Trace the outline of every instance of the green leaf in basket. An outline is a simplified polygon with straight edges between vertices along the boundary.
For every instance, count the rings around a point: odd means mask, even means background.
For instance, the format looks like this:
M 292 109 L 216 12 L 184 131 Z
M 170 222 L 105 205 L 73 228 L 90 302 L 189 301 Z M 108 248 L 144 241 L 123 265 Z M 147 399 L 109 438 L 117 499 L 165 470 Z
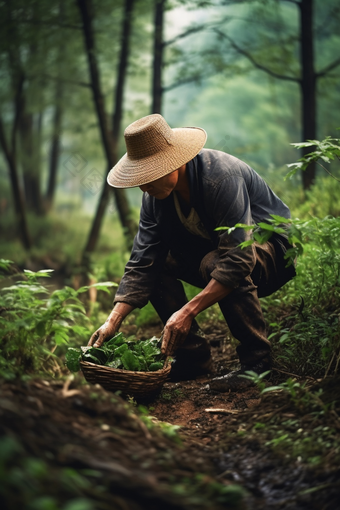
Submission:
M 143 355 L 142 347 L 143 341 L 129 341 L 128 344 L 129 349 L 133 352 L 140 356 L 141 355 Z
M 116 358 L 116 359 L 110 362 L 106 363 L 106 366 L 117 369 L 119 368 L 123 368 L 123 366 L 122 362 L 120 358 Z
M 126 370 L 134 371 L 138 371 L 141 369 L 139 361 L 136 355 L 131 351 L 127 350 L 122 354 L 121 358 L 123 365 Z
M 82 360 L 94 363 L 101 365 L 105 365 L 108 356 L 104 349 L 92 347 L 92 348 L 86 351 L 82 356 Z
M 118 347 L 126 342 L 122 332 L 121 332 L 119 333 L 118 333 L 112 338 L 107 342 L 103 345 L 106 345 L 104 346 L 110 349 Z
M 150 364 L 149 369 L 151 371 L 157 371 L 162 369 L 163 367 L 163 363 L 161 362 L 155 362 Z
M 142 355 L 137 355 L 137 358 L 139 362 L 140 366 L 140 371 L 148 371 L 148 364 L 144 356 Z
M 80 366 L 79 362 L 81 357 L 81 350 L 76 348 L 68 348 L 68 350 L 65 355 L 67 368 L 72 372 L 76 372 L 80 370 Z
M 125 343 L 115 349 L 114 352 L 114 356 L 115 358 L 123 356 L 121 355 L 128 350 L 128 345 Z

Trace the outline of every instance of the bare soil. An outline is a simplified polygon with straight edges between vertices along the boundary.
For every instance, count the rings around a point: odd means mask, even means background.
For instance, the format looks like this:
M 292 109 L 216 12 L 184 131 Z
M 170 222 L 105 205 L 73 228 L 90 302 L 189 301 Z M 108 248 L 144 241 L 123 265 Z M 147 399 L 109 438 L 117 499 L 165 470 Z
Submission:
M 325 398 L 334 403 L 331 409 L 317 413 L 310 407 L 292 401 L 286 393 L 279 391 L 261 396 L 256 387 L 237 393 L 218 394 L 210 391 L 208 377 L 176 383 L 166 382 L 159 396 L 151 402 L 142 402 L 151 418 L 143 418 L 139 404 L 129 402 L 96 386 L 87 385 L 80 374 L 75 379 L 49 380 L 38 378 L 27 381 L 3 383 L 0 390 L 0 435 L 13 439 L 17 445 L 10 454 L 0 456 L 0 470 L 8 472 L 9 480 L 5 488 L 0 489 L 0 508 L 30 508 L 28 504 L 44 494 L 55 499 L 58 508 L 62 509 L 75 498 L 86 498 L 92 506 L 86 508 L 134 510 L 147 509 L 206 509 L 239 508 L 248 510 L 267 509 L 285 509 L 338 510 L 340 506 L 340 484 L 339 447 L 340 423 L 337 413 L 340 409 L 339 380 L 323 381 Z M 317 427 L 330 427 L 334 444 L 320 446 L 321 459 L 313 464 L 303 452 L 273 445 L 272 439 L 287 431 L 291 427 L 302 431 L 301 440 L 310 436 Z M 237 366 L 235 351 L 226 341 L 227 331 L 222 323 L 206 324 L 205 330 L 212 344 L 216 375 L 225 374 Z M 12 474 L 19 469 L 29 481 L 32 475 L 22 460 L 31 458 L 43 460 L 46 473 L 23 489 Z M 65 483 L 65 469 L 77 473 L 85 482 Z M 158 324 L 138 332 L 140 336 L 149 337 L 160 332 Z M 271 385 L 281 381 L 288 376 L 273 369 Z M 173 428 L 164 426 L 163 422 L 181 427 L 177 436 Z

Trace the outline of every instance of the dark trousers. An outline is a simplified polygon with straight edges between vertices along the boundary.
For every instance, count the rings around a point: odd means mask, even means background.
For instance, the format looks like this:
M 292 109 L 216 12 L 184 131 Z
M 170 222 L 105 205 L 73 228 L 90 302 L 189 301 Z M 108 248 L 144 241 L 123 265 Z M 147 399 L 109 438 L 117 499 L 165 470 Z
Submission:
M 287 261 L 283 257 L 289 245 L 284 239 L 272 238 L 270 242 L 261 245 L 255 244 L 256 263 L 252 274 L 240 282 L 239 286 L 219 302 L 219 306 L 232 334 L 240 343 L 237 349 L 241 364 L 250 366 L 265 358 L 270 358 L 270 343 L 267 338 L 266 327 L 260 303 L 259 298 L 269 295 L 280 288 L 295 275 L 295 269 L 293 265 L 286 268 Z M 173 313 L 178 310 L 188 302 L 181 280 L 200 288 L 204 288 L 211 279 L 211 273 L 215 267 L 218 259 L 218 250 L 209 251 L 202 257 L 201 244 L 196 257 L 195 250 L 191 251 L 190 260 L 169 253 L 161 276 L 150 300 L 164 324 Z M 176 356 L 183 357 L 195 356 L 193 342 L 189 334 L 187 339 Z M 199 346 L 195 345 L 198 349 L 198 358 L 206 359 L 209 348 L 207 342 Z M 193 332 L 199 328 L 195 320 L 192 328 Z

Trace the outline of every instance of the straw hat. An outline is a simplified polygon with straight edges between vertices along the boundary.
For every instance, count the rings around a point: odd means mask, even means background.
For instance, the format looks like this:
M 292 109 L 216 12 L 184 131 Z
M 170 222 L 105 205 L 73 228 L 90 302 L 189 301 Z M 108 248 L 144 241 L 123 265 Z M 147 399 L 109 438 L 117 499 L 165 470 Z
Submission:
M 203 129 L 196 127 L 176 128 L 172 130 L 163 117 L 157 113 L 142 118 L 134 122 L 127 127 L 124 134 L 127 152 L 111 170 L 108 175 L 107 182 L 112 186 L 118 188 L 127 188 L 140 186 L 160 178 L 174 171 L 195 157 L 205 144 L 208 135 Z

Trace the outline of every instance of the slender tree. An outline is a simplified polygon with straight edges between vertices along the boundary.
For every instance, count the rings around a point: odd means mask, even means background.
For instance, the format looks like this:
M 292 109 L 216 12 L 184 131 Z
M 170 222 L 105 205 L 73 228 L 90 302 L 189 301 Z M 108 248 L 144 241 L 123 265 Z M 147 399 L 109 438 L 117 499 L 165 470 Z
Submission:
M 315 64 L 314 47 L 317 34 L 314 25 L 314 16 L 315 2 L 312 0 L 280 0 L 280 2 L 288 2 L 293 4 L 297 7 L 299 14 L 299 31 L 297 39 L 299 46 L 299 57 L 298 57 L 300 72 L 295 74 L 287 72 L 281 72 L 273 62 L 266 61 L 262 55 L 270 53 L 263 48 L 259 48 L 257 54 L 249 50 L 239 43 L 232 37 L 220 29 L 215 29 L 220 38 L 226 39 L 237 53 L 247 58 L 255 68 L 260 69 L 276 79 L 294 82 L 299 85 L 301 93 L 301 111 L 302 137 L 304 140 L 311 139 L 315 139 L 317 135 L 317 84 L 318 80 L 327 76 L 334 69 L 340 65 L 340 58 L 336 58 L 321 70 L 315 71 Z M 315 183 L 316 166 L 314 162 L 302 174 L 303 189 L 307 190 Z M 287 45 L 285 53 L 290 55 L 291 59 L 294 59 L 294 49 Z M 304 149 L 303 155 L 305 154 L 308 149 Z M 273 47 L 279 48 L 273 42 Z M 277 40 L 281 46 L 282 41 Z M 287 36 L 290 42 L 291 36 Z M 229 4 L 233 2 L 225 2 Z
M 21 113 L 23 98 L 23 88 L 25 79 L 23 73 L 21 73 L 17 76 L 16 85 L 16 91 L 14 105 L 14 116 L 9 143 L 7 140 L 3 121 L 0 114 L 0 143 L 6 160 L 8 165 L 16 216 L 17 216 L 18 222 L 19 235 L 25 248 L 28 250 L 31 248 L 31 239 L 29 233 L 27 224 L 25 206 L 21 189 L 20 188 L 17 166 L 16 151 L 16 141 L 19 123 L 20 111 Z
M 173 38 L 168 40 L 164 40 L 164 21 L 167 4 L 167 0 L 154 0 L 154 27 L 153 50 L 152 81 L 152 100 L 151 113 L 162 113 L 162 104 L 164 93 L 185 84 L 198 81 L 204 74 L 201 69 L 194 74 L 183 77 L 177 77 L 171 84 L 164 86 L 163 81 L 164 55 L 166 48 L 170 47 L 180 40 L 193 34 L 204 30 L 210 27 L 210 23 L 205 23 L 201 25 L 191 26 Z M 192 4 L 189 0 L 188 4 Z
M 108 127 L 103 95 L 101 89 L 99 69 L 96 56 L 94 35 L 92 25 L 93 14 L 91 0 L 78 0 L 78 4 L 81 15 L 86 51 L 88 62 L 93 98 L 95 105 L 104 149 L 109 169 L 113 167 L 118 160 L 117 148 L 121 121 L 123 94 L 129 50 L 129 38 L 131 23 L 131 17 L 134 0 L 125 0 L 124 20 L 121 39 L 121 51 L 118 70 L 115 98 L 115 108 L 113 118 L 112 133 Z M 99 235 L 100 228 L 108 203 L 111 187 L 107 184 L 105 175 L 102 191 L 90 232 L 83 254 L 83 261 L 88 260 L 89 255 L 95 248 Z M 136 229 L 124 190 L 112 188 L 115 198 L 118 212 L 128 245 L 131 246 Z
M 153 57 L 152 89 L 152 113 L 162 113 L 162 75 L 163 59 L 164 45 L 163 36 L 164 14 L 166 0 L 155 0 L 154 15 L 154 34 Z
M 23 177 L 25 193 L 25 200 L 27 208 L 38 215 L 42 215 L 44 211 L 41 190 L 41 161 L 40 157 L 41 143 L 42 119 L 42 111 L 35 115 L 31 112 L 26 110 L 27 98 L 24 98 L 20 114 L 19 131 L 20 135 L 21 161 L 21 165 L 23 172 Z
M 63 102 L 62 104 L 64 84 L 59 79 L 56 83 L 55 96 L 55 109 L 53 118 L 51 143 L 49 165 L 48 181 L 45 199 L 45 210 L 50 210 L 52 206 L 54 198 L 57 180 L 57 172 L 60 153 L 61 141 L 62 118 L 63 114 Z
M 61 144 L 61 136 L 63 113 L 63 100 L 65 84 L 60 78 L 55 82 L 54 105 L 54 112 L 52 124 L 52 133 L 50 150 L 48 180 L 45 198 L 45 210 L 50 210 L 53 203 L 57 181 L 57 174 Z M 58 76 L 60 76 L 62 71 L 65 48 L 65 38 L 61 36 L 58 42 L 56 67 L 58 71 Z M 64 21 L 64 0 L 59 0 L 59 23 L 61 26 Z

